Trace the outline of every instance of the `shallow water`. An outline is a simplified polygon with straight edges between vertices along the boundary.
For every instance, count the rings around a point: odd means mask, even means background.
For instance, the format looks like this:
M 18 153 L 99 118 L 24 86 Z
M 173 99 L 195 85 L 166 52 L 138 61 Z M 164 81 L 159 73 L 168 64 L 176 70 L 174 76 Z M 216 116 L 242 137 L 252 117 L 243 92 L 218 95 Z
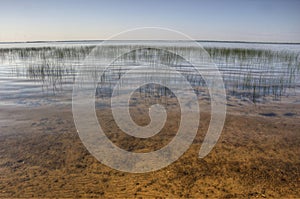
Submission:
M 96 45 L 99 42 L 42 42 L 40 43 L 20 43 L 0 44 L 0 49 L 12 49 L 9 53 L 6 52 L 1 54 L 0 67 L 0 95 L 1 105 L 39 106 L 53 103 L 60 104 L 71 104 L 72 90 L 76 74 L 83 63 L 84 58 L 90 49 L 83 51 L 76 51 L 76 48 Z M 206 49 L 210 49 L 209 53 L 221 72 L 225 85 L 227 95 L 233 95 L 240 99 L 247 98 L 251 101 L 263 101 L 270 97 L 271 99 L 280 100 L 281 96 L 298 95 L 300 83 L 299 73 L 300 69 L 299 61 L 300 45 L 284 44 L 261 44 L 217 42 L 200 42 Z M 116 83 L 125 72 L 129 70 L 131 66 L 136 66 L 142 63 L 136 61 L 132 54 L 124 58 L 120 58 L 105 72 L 106 76 L 104 81 L 98 84 L 97 96 L 110 96 L 113 88 Z M 173 64 L 188 80 L 199 96 L 205 88 L 205 83 L 201 77 L 191 66 L 188 62 L 170 55 L 168 59 L 176 59 L 176 63 L 168 60 L 168 64 Z M 243 55 L 228 51 L 228 49 L 264 50 L 272 52 L 267 55 L 262 54 L 257 55 L 247 54 Z M 63 55 L 65 54 L 54 54 L 63 57 L 53 57 L 53 51 L 62 48 L 73 48 L 75 54 Z M 172 95 L 172 93 L 163 91 L 159 87 L 154 89 L 150 86 L 139 90 L 139 92 L 153 92 Z M 148 55 L 154 51 L 141 51 L 139 61 L 146 59 L 151 61 L 152 57 Z M 113 41 L 114 46 L 129 44 L 125 41 Z M 31 53 L 25 48 L 41 48 L 38 52 L 31 49 Z M 203 66 L 200 70 L 211 70 Z M 167 45 L 173 45 L 177 43 L 173 41 Z M 178 42 L 183 47 L 185 42 Z M 161 54 L 159 59 L 165 59 Z M 168 78 L 172 78 L 172 75 L 168 74 Z M 130 81 L 137 81 L 133 77 Z M 136 43 L 144 43 L 142 40 Z M 48 49 L 42 49 L 45 47 L 51 47 Z M 21 48 L 24 52 L 20 53 Z
M 205 159 L 199 159 L 198 154 L 211 119 L 211 109 L 205 83 L 201 77 L 189 63 L 173 55 L 161 53 L 157 56 L 151 56 L 160 51 L 146 49 L 120 57 L 106 69 L 101 77 L 93 68 L 93 64 L 106 65 L 95 60 L 91 65 L 81 62 L 90 49 L 75 50 L 79 47 L 93 45 L 89 42 L 78 42 L 75 49 L 67 50 L 76 43 L 51 43 L 51 48 L 32 49 L 28 48 L 49 46 L 49 43 L 29 44 L 5 44 L 12 51 L 4 53 L 0 50 L 0 143 L 1 147 L 0 178 L 0 198 L 23 197 L 68 197 L 72 198 L 85 197 L 157 197 L 241 197 L 272 197 L 279 198 L 299 196 L 298 186 L 299 182 L 299 121 L 300 116 L 299 85 L 299 56 L 295 58 L 294 50 L 286 53 L 286 47 L 279 45 L 212 43 L 206 45 L 219 45 L 209 49 L 212 57 L 222 73 L 227 93 L 227 114 L 222 134 L 216 146 Z M 73 87 L 76 75 L 86 72 L 89 84 L 97 86 L 95 107 L 98 121 L 113 144 L 127 151 L 138 153 L 146 153 L 160 149 L 170 143 L 176 135 L 181 123 L 181 105 L 169 89 L 155 84 L 143 85 L 132 95 L 129 108 L 133 121 L 140 126 L 147 126 L 151 120 L 149 116 L 149 107 L 157 103 L 166 106 L 167 120 L 161 132 L 147 139 L 131 136 L 121 129 L 108 107 L 114 86 L 127 71 L 133 67 L 143 66 L 153 59 L 161 63 L 168 63 L 182 74 L 192 86 L 199 99 L 201 110 L 201 118 L 197 135 L 193 143 L 180 159 L 162 170 L 141 174 L 134 174 L 118 171 L 98 162 L 87 150 L 78 136 L 80 131 L 75 126 L 74 116 L 71 108 Z M 127 77 L 122 83 L 129 86 L 151 77 L 151 70 L 144 69 Z M 160 75 L 173 85 L 180 85 L 180 80 L 174 74 L 159 67 Z M 210 71 L 209 67 L 202 65 L 202 71 Z M 13 47 L 23 47 L 24 51 L 18 49 L 13 51 Z M 299 44 L 290 48 L 299 50 Z M 227 50 L 238 48 L 238 52 Z M 281 100 L 280 102 L 268 103 L 274 100 Z M 258 52 L 268 52 L 267 56 Z M 96 85 L 94 79 L 100 80 Z M 252 100 L 258 104 L 254 106 Z

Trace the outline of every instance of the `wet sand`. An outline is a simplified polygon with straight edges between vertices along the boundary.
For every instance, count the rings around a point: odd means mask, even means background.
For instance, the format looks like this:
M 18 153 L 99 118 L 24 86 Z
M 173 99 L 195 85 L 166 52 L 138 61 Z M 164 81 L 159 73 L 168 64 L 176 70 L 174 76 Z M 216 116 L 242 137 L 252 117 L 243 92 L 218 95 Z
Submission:
M 17 197 L 60 197 L 73 198 L 82 197 L 86 198 L 95 197 L 192 197 L 201 198 L 205 197 L 240 198 L 300 198 L 300 188 L 300 103 L 292 104 L 283 102 L 275 102 L 256 105 L 244 102 L 229 101 L 227 116 L 223 131 L 217 144 L 210 154 L 203 159 L 198 159 L 198 153 L 204 136 L 208 127 L 210 115 L 208 108 L 201 109 L 201 120 L 197 136 L 189 150 L 180 158 L 176 162 L 161 170 L 143 174 L 134 174 L 117 171 L 102 164 L 90 155 L 80 140 L 75 128 L 70 105 L 46 106 L 33 108 L 2 106 L 0 112 L 0 198 Z M 174 109 L 168 112 L 168 128 L 159 136 L 148 141 L 141 142 L 130 138 L 123 134 L 115 134 L 119 131 L 114 124 L 109 127 L 111 133 L 106 134 L 112 141 L 124 149 L 132 151 L 145 151 L 158 148 L 168 143 L 176 130 L 178 111 Z M 147 120 L 139 120 L 145 112 L 143 108 L 137 107 L 132 109 L 132 113 L 140 124 L 147 123 Z M 104 116 L 104 120 L 110 120 L 110 111 L 104 108 L 96 113 L 99 117 Z

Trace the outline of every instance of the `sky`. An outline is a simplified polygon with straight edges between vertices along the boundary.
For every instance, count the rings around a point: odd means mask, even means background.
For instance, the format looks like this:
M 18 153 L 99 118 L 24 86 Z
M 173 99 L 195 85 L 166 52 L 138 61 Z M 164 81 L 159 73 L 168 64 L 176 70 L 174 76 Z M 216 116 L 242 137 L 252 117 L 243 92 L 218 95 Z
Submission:
M 159 27 L 173 29 L 188 35 L 195 40 L 247 41 L 266 42 L 300 42 L 300 0 L 0 0 L 0 42 L 41 41 L 82 40 L 99 40 L 106 39 L 113 35 L 126 30 L 141 27 Z M 172 35 L 164 34 L 155 37 L 150 34 L 138 35 L 126 39 L 175 39 Z

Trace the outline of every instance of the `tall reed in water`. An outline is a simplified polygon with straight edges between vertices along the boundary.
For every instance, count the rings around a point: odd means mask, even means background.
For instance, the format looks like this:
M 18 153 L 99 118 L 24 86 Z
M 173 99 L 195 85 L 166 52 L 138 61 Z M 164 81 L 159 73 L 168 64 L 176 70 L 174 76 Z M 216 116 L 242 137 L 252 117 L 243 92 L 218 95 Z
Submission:
M 289 89 L 295 88 L 299 82 L 300 66 L 300 57 L 299 53 L 286 51 L 276 51 L 265 49 L 224 48 L 209 47 L 205 48 L 217 65 L 222 73 L 225 85 L 229 93 L 242 97 L 247 97 L 253 101 L 260 97 L 271 95 L 278 99 Z M 91 52 L 95 46 L 76 46 L 72 47 L 45 47 L 0 49 L 0 54 L 1 60 L 23 60 L 27 67 L 26 75 L 30 78 L 35 78 L 47 82 L 55 86 L 60 84 L 66 76 L 72 74 L 73 78 L 76 72 L 76 64 Z M 159 55 L 160 63 L 175 66 L 178 71 L 182 72 L 195 88 L 205 86 L 203 79 L 184 60 L 173 54 L 163 53 L 150 49 L 143 49 L 137 52 L 127 54 L 114 63 L 115 70 L 111 70 L 117 75 L 113 76 L 106 75 L 104 79 L 115 78 L 120 79 L 121 75 L 125 72 L 126 65 L 138 64 L 138 61 L 152 62 L 154 55 Z M 105 56 L 112 56 L 118 52 L 118 48 L 124 46 L 113 45 L 108 47 Z M 192 50 L 187 47 L 177 47 L 176 51 L 186 52 L 192 54 Z

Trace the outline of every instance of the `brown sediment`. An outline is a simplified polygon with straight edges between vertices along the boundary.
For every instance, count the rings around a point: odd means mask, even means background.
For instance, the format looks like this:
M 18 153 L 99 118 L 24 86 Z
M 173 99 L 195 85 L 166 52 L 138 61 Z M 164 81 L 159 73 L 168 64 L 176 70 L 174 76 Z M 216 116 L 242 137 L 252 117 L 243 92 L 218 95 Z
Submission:
M 0 115 L 0 197 L 77 197 L 160 197 L 236 197 L 240 198 L 265 197 L 285 198 L 290 197 L 300 197 L 300 147 L 300 111 L 300 104 L 293 104 L 281 102 L 275 102 L 257 105 L 230 101 L 224 129 L 217 144 L 208 156 L 203 159 L 198 159 L 198 153 L 204 136 L 207 130 L 210 117 L 209 108 L 202 108 L 200 126 L 197 136 L 189 150 L 180 158 L 172 164 L 162 170 L 141 174 L 131 174 L 112 169 L 100 163 L 89 153 L 80 140 L 75 128 L 70 107 L 50 107 L 31 108 L 1 107 Z M 158 135 L 148 140 L 133 139 L 124 134 L 120 133 L 116 125 L 112 122 L 109 127 L 108 137 L 117 145 L 127 150 L 138 152 L 146 152 L 150 150 L 155 150 L 167 144 L 175 134 L 178 127 L 178 108 L 168 110 L 168 126 Z M 138 124 L 147 124 L 146 107 L 136 106 L 131 111 L 133 117 Z M 97 112 L 101 124 L 112 120 L 110 110 L 104 108 Z

